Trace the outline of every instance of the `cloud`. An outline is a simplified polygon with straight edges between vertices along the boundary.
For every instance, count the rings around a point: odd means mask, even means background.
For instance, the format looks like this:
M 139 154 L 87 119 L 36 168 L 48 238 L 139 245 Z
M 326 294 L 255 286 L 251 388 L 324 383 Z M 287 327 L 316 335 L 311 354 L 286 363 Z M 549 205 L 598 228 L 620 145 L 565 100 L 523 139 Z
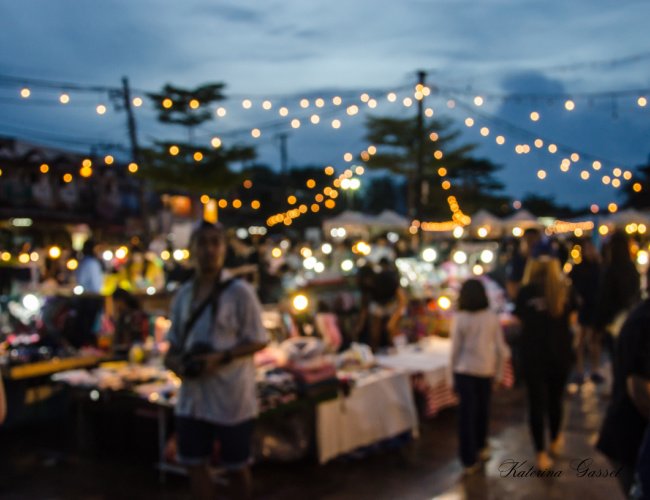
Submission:
M 261 24 L 264 20 L 265 17 L 263 13 L 257 10 L 238 6 L 221 4 L 222 5 L 200 5 L 196 11 L 197 14 L 202 15 L 207 15 L 221 19 L 228 22 L 252 24 Z

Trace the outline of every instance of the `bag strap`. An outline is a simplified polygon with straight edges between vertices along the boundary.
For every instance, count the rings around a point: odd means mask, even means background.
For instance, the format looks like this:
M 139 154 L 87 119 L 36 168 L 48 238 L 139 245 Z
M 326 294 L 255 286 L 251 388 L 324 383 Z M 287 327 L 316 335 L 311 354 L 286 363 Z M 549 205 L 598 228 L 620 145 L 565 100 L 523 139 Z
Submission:
M 219 299 L 222 293 L 236 278 L 232 278 L 223 282 L 216 282 L 213 289 L 209 295 L 200 303 L 198 307 L 194 309 L 192 313 L 183 326 L 182 333 L 179 345 L 183 351 L 192 328 L 208 305 L 212 305 L 213 311 L 213 316 L 218 310 Z

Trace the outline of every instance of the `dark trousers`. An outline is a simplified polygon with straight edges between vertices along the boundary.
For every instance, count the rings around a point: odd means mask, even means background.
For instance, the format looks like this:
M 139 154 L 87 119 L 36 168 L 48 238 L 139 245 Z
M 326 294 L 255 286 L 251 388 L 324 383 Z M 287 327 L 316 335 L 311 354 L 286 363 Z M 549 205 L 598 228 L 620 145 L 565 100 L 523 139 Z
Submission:
M 563 371 L 544 373 L 526 373 L 526 380 L 529 414 L 529 424 L 535 448 L 537 452 L 545 450 L 545 419 L 548 419 L 551 441 L 559 435 L 563 413 L 563 396 L 566 384 L 567 374 Z
M 455 388 L 460 400 L 459 431 L 460 455 L 463 465 L 468 467 L 476 463 L 479 451 L 486 446 L 488 429 L 490 401 L 492 381 L 492 377 L 481 377 L 463 374 L 454 373 Z

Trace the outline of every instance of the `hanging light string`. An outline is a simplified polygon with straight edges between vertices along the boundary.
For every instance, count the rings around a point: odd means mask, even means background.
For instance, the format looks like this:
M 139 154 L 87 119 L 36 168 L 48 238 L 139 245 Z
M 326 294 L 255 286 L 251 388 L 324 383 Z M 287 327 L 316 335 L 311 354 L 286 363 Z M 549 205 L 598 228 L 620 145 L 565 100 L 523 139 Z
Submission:
M 14 86 L 19 82 L 26 83 L 35 87 L 62 90 L 71 90 L 83 92 L 108 92 L 109 96 L 114 96 L 123 91 L 116 87 L 92 85 L 82 85 L 73 83 L 15 77 L 11 77 L 0 75 L 0 86 Z M 281 106 L 279 110 L 280 115 L 290 121 L 288 125 L 295 129 L 299 128 L 305 122 L 311 123 L 315 125 L 321 122 L 321 117 L 328 119 L 341 113 L 345 106 L 343 99 L 339 94 L 330 98 L 332 108 L 319 114 L 314 113 L 306 119 L 306 115 L 298 115 L 289 119 L 289 109 L 285 106 Z M 262 137 L 262 129 L 273 130 L 287 127 L 287 122 L 279 119 L 267 123 L 262 126 L 250 128 L 243 128 L 225 132 L 220 135 L 235 137 L 248 133 L 255 139 Z M 602 181 L 616 188 L 620 187 L 621 181 L 617 178 L 622 176 L 624 180 L 631 180 L 631 171 L 622 172 L 620 168 L 616 167 L 612 170 L 613 180 L 608 176 L 603 176 Z M 306 110 L 312 106 L 320 110 L 326 107 L 328 101 L 322 97 L 310 98 L 303 97 L 298 101 L 301 110 Z M 429 87 L 416 87 L 413 98 L 408 95 L 402 98 L 402 105 L 407 108 L 413 105 L 415 101 L 432 92 Z M 517 130 L 520 134 L 524 132 L 529 136 L 535 136 L 531 132 L 506 122 L 502 119 L 474 111 L 478 115 L 490 120 L 499 122 L 511 129 Z M 367 92 L 363 92 L 358 97 L 362 104 L 366 104 L 369 109 L 373 109 L 378 106 L 380 101 L 373 97 Z M 351 118 L 364 109 L 353 101 L 347 103 L 346 112 Z M 605 93 L 597 93 L 585 94 L 590 96 L 605 95 L 609 96 L 639 93 L 638 91 L 612 91 Z M 385 92 L 384 95 L 391 104 L 397 102 L 400 98 L 395 91 Z M 218 118 L 223 118 L 228 114 L 228 110 L 223 106 L 219 106 L 214 110 Z M 262 109 L 269 111 L 274 108 L 274 102 L 265 98 L 262 102 Z M 242 109 L 253 109 L 253 102 L 251 98 L 246 98 L 241 101 Z M 21 96 L 25 99 L 31 98 L 31 90 L 25 85 L 20 91 Z M 209 140 L 214 147 L 220 147 L 222 143 L 220 136 L 214 136 Z M 331 120 L 331 126 L 336 129 L 342 127 L 342 121 L 338 118 Z M 106 113 L 107 109 L 103 103 L 96 106 L 96 112 L 101 115 Z M 594 170 L 599 170 L 602 164 L 601 160 L 594 160 L 593 166 Z M 585 181 L 591 176 L 588 171 L 583 170 L 580 175 Z M 567 158 L 560 164 L 563 172 L 568 171 Z M 447 88 L 447 92 L 471 94 L 458 89 Z M 555 148 L 569 151 L 573 148 L 552 144 Z M 520 145 L 524 154 L 530 151 L 530 145 Z M 65 104 L 69 102 L 69 97 L 66 93 L 60 96 L 61 104 L 66 96 Z M 482 135 L 489 136 L 489 131 L 485 126 L 481 131 Z M 582 158 L 596 158 L 590 154 L 581 153 Z M 429 116 L 433 116 L 433 110 L 428 107 L 425 113 Z M 197 100 L 194 105 L 190 101 L 190 107 L 197 108 L 201 106 Z M 545 178 L 545 171 L 538 171 L 539 179 Z M 463 101 L 458 101 L 462 107 L 469 108 Z M 350 90 L 346 97 L 353 96 L 354 92 Z M 542 138 L 537 137 L 536 142 L 545 142 Z M 441 93 L 441 88 L 436 88 L 435 93 Z M 504 95 L 486 96 L 504 98 Z M 570 156 L 579 155 L 575 150 Z M 142 105 L 142 98 L 134 97 L 140 100 L 139 105 Z M 398 87 L 398 91 L 402 91 L 405 87 Z M 562 96 L 566 94 L 557 94 L 556 97 Z M 524 94 L 519 94 L 520 99 Z M 544 95 L 547 99 L 549 94 Z M 530 96 L 535 94 L 525 94 Z M 481 105 L 483 99 L 481 95 Z M 479 97 L 475 97 L 475 102 Z
M 633 172 L 629 169 L 625 170 L 612 161 L 606 160 L 563 144 L 551 141 L 522 127 L 501 118 L 482 112 L 477 111 L 468 104 L 461 101 L 455 100 L 455 104 L 478 117 L 483 121 L 496 123 L 520 136 L 524 136 L 530 139 L 537 151 L 541 152 L 545 151 L 552 155 L 561 152 L 569 156 L 560 161 L 560 170 L 566 174 L 570 169 L 571 165 L 583 160 L 591 161 L 591 168 L 594 172 L 598 172 L 603 168 L 603 164 L 611 164 L 611 176 L 603 173 L 600 180 L 606 185 L 610 185 L 614 188 L 620 188 L 623 182 L 633 181 Z M 518 154 L 527 154 L 534 150 L 527 144 L 517 144 L 514 151 Z M 580 178 L 586 182 L 593 176 L 589 169 L 583 169 L 580 173 Z M 476 119 L 469 115 L 464 122 L 467 128 L 473 128 L 476 124 Z M 496 139 L 497 145 L 503 145 L 507 143 L 505 135 L 497 135 Z M 487 127 L 483 127 L 479 129 L 482 136 L 487 138 L 492 132 Z M 537 177 L 541 180 L 546 178 L 547 172 L 542 169 L 537 172 Z M 635 182 L 635 190 L 641 187 L 641 183 Z

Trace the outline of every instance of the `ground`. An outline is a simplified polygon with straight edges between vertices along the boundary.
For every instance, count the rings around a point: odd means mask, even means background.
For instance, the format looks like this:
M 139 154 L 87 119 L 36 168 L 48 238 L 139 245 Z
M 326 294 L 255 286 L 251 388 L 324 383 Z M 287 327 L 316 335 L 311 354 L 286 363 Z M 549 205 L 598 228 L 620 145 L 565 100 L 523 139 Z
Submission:
M 527 470 L 533 459 L 532 446 L 525 419 L 525 393 L 521 387 L 495 394 L 490 438 L 493 454 L 482 473 L 463 479 L 457 455 L 456 410 L 451 408 L 422 423 L 420 438 L 399 446 L 395 444 L 320 466 L 309 460 L 296 463 L 259 464 L 254 467 L 255 497 L 261 499 L 406 499 L 565 499 L 583 498 L 616 500 L 624 498 L 615 478 L 578 477 L 574 468 L 579 461 L 591 458 L 590 471 L 612 468 L 593 447 L 608 399 L 605 388 L 587 384 L 575 394 L 567 394 L 565 428 L 567 440 L 565 453 L 552 468 L 561 477 L 551 478 L 525 477 L 502 477 L 506 461 L 528 462 L 518 470 Z M 65 424 L 58 421 L 51 425 L 7 430 L 0 433 L 0 497 L 7 500 L 28 498 L 51 499 L 96 499 L 137 498 L 176 499 L 189 498 L 187 481 L 183 476 L 168 475 L 164 485 L 142 445 L 130 453 L 122 451 L 107 453 L 94 451 L 82 453 L 70 446 L 70 431 L 64 429 Z M 141 434 L 142 441 L 155 440 L 155 431 L 146 432 L 130 429 Z

